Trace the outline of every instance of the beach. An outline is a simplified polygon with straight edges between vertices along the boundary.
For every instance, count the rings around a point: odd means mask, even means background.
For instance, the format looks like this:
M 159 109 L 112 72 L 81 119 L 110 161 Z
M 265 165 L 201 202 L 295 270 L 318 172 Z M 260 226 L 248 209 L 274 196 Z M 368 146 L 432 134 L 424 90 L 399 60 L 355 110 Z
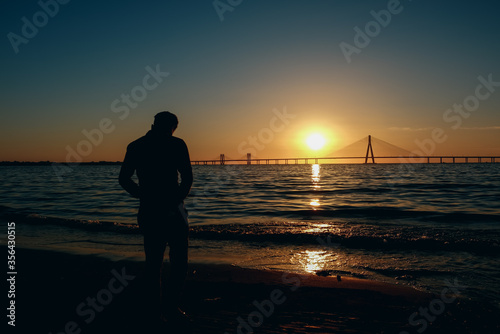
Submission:
M 409 287 L 354 278 L 342 277 L 340 282 L 336 277 L 320 277 L 316 275 L 297 274 L 268 270 L 246 269 L 234 266 L 190 263 L 188 277 L 184 291 L 183 308 L 191 318 L 189 324 L 158 328 L 146 320 L 144 300 L 141 293 L 141 283 L 142 261 L 113 261 L 96 255 L 79 255 L 53 251 L 18 248 L 16 252 L 18 267 L 16 286 L 16 332 L 59 333 L 133 333 L 141 332 L 178 333 L 399 333 L 416 333 L 424 328 L 426 333 L 496 333 L 500 326 L 496 312 L 484 304 L 461 300 L 459 296 L 453 302 L 445 304 L 445 309 L 431 322 L 424 321 L 422 315 L 413 318 L 420 323 L 409 324 L 409 316 L 423 307 L 428 308 L 442 298 L 438 295 L 422 292 Z

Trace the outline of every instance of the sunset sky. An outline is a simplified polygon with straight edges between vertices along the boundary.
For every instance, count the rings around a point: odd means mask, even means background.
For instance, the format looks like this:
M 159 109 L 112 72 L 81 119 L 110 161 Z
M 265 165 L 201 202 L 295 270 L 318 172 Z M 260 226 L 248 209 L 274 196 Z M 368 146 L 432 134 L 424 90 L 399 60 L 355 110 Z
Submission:
M 70 1 L 55 8 L 53 0 L 44 0 L 53 16 L 36 13 L 43 10 L 38 1 L 8 1 L 1 2 L 1 89 L 0 160 L 66 161 L 69 148 L 77 152 L 79 147 L 84 161 L 122 160 L 127 144 L 147 132 L 157 111 L 168 110 L 178 115 L 180 123 L 175 135 L 186 140 L 192 159 L 216 159 L 221 152 L 229 158 L 239 158 L 251 151 L 260 158 L 327 156 L 369 134 L 409 150 L 429 150 L 430 154 L 500 155 L 500 21 L 498 17 L 500 5 L 496 2 L 410 0 L 396 1 L 243 0 L 219 1 L 216 9 L 213 1 Z M 325 139 L 324 147 L 314 152 L 306 143 L 306 138 L 315 132 Z M 94 134 L 94 144 L 85 146 L 85 131 Z M 36 34 L 26 26 L 35 21 L 39 23 Z M 437 140 L 432 139 L 434 128 L 442 129 Z M 101 137 L 92 130 L 101 127 L 106 131 Z M 460 111 L 447 110 L 466 103 Z

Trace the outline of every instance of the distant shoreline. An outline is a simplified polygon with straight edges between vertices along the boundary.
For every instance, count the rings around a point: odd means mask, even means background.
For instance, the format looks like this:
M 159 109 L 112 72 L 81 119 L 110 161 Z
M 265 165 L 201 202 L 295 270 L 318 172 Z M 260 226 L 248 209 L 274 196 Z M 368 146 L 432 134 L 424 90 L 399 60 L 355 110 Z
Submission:
M 63 162 L 41 161 L 36 162 L 32 161 L 0 161 L 0 166 L 49 166 L 53 164 L 77 165 L 120 165 L 123 163 L 120 161 L 101 161 L 95 162 L 97 161 L 85 162 Z

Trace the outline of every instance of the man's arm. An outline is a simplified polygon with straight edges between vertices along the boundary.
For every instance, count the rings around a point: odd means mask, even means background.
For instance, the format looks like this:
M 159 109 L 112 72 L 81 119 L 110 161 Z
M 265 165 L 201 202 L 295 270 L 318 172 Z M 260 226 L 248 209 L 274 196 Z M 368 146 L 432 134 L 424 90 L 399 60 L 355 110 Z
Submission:
M 182 142 L 181 152 L 180 157 L 181 158 L 179 163 L 178 170 L 181 176 L 181 182 L 179 187 L 180 193 L 179 192 L 180 197 L 180 201 L 183 201 L 188 195 L 190 191 L 191 187 L 193 183 L 193 177 L 191 164 L 188 149 L 185 143 Z
M 132 158 L 132 155 L 129 148 L 128 148 L 123 162 L 121 168 L 119 176 L 119 184 L 131 195 L 136 198 L 139 198 L 140 193 L 139 192 L 139 185 L 131 179 L 135 171 L 135 165 Z

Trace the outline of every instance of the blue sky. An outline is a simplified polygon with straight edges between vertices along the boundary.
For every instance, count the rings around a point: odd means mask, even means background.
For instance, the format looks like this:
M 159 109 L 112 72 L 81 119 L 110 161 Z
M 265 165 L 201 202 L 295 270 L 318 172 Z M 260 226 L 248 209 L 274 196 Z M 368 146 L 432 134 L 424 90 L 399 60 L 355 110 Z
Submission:
M 495 2 L 408 0 L 400 1 L 400 13 L 391 15 L 391 21 L 348 63 L 338 44 L 344 42 L 354 45 L 355 26 L 362 28 L 375 18 L 369 13 L 388 9 L 388 1 L 280 1 L 244 0 L 231 11 L 225 12 L 221 21 L 212 1 L 72 1 L 59 6 L 59 10 L 16 54 L 7 36 L 11 32 L 22 36 L 23 16 L 32 22 L 33 16 L 42 9 L 37 1 L 10 1 L 3 1 L 0 27 L 4 37 L 0 48 L 2 81 L 1 160 L 65 160 L 68 146 L 75 148 L 84 138 L 82 131 L 96 129 L 103 118 L 111 119 L 115 127 L 83 160 L 121 160 L 127 143 L 147 132 L 156 111 L 169 110 L 179 115 L 180 125 L 176 135 L 185 139 L 194 159 L 215 158 L 220 152 L 235 158 L 241 157 L 240 144 L 269 126 L 273 109 L 286 110 L 296 117 L 258 151 L 260 157 L 326 155 L 369 134 L 409 149 L 418 148 L 415 141 L 428 139 L 434 127 L 445 129 L 449 139 L 436 146 L 435 154 L 500 154 L 500 90 L 491 94 L 456 130 L 443 120 L 443 113 L 475 92 L 479 76 L 491 76 L 500 82 L 499 5 Z M 148 67 L 158 66 L 169 74 L 123 121 L 109 108 L 113 101 L 142 83 Z M 329 139 L 322 152 L 310 152 L 304 144 L 304 136 L 317 131 Z

